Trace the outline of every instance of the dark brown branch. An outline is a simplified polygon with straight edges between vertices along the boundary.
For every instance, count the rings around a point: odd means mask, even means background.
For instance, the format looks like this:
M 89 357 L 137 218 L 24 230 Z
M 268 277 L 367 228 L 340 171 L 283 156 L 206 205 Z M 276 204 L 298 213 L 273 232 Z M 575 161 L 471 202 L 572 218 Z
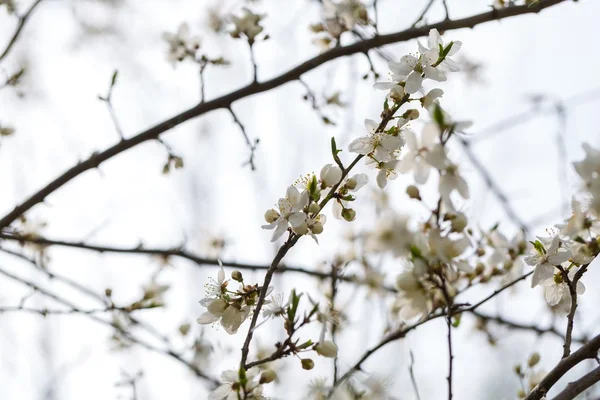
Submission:
M 37 244 L 45 246 L 58 246 L 74 248 L 102 253 L 110 253 L 148 255 L 160 256 L 164 258 L 175 257 L 186 259 L 193 262 L 199 266 L 204 265 L 222 266 L 243 270 L 269 270 L 267 265 L 241 263 L 210 258 L 204 258 L 194 254 L 181 248 L 145 248 L 140 246 L 128 248 L 89 244 L 82 242 L 75 242 L 60 240 L 55 240 L 38 236 L 39 237 L 26 237 L 10 234 L 0 232 L 0 239 L 14 241 L 21 243 L 28 243 Z M 304 274 L 315 277 L 322 280 L 330 278 L 331 274 L 327 272 L 317 271 L 299 267 L 280 265 L 277 270 L 277 273 L 288 272 L 294 272 Z M 336 279 L 347 282 L 361 284 L 368 284 L 356 277 L 350 276 L 338 275 Z M 395 289 L 386 287 L 385 289 L 394 293 Z
M 26 12 L 25 14 L 19 17 L 19 22 L 17 28 L 15 32 L 9 41 L 5 49 L 0 56 L 0 61 L 2 61 L 8 54 L 12 48 L 16 43 L 18 38 L 24 27 L 26 23 L 29 19 L 36 8 L 43 0 L 36 0 Z
M 393 43 L 406 41 L 426 35 L 433 28 L 443 31 L 470 28 L 483 23 L 537 12 L 564 2 L 567 0 L 549 0 L 538 3 L 534 6 L 517 6 L 498 10 L 494 10 L 469 17 L 452 21 L 444 21 L 434 24 L 417 28 L 413 27 L 403 31 L 386 35 L 382 35 L 346 46 L 338 47 L 321 54 L 274 78 L 260 83 L 252 83 L 238 90 L 210 101 L 199 104 L 128 139 L 122 141 L 99 153 L 95 153 L 86 160 L 81 162 L 69 169 L 17 206 L 0 220 L 0 229 L 6 227 L 34 206 L 43 201 L 51 194 L 76 177 L 89 170 L 97 167 L 102 163 L 117 155 L 146 141 L 155 139 L 161 134 L 191 119 L 215 110 L 223 108 L 229 108 L 231 104 L 244 98 L 273 89 L 291 81 L 296 80 L 305 73 L 337 58 L 367 51 L 371 49 Z
M 574 318 L 578 303 L 577 302 L 577 285 L 579 281 L 582 276 L 586 271 L 589 264 L 587 264 L 580 267 L 580 268 L 575 274 L 572 281 L 570 280 L 567 271 L 562 270 L 564 278 L 567 283 L 569 289 L 569 293 L 571 298 L 571 305 L 569 313 L 567 319 L 567 325 L 564 344 L 563 347 L 563 359 L 570 355 L 571 349 L 572 334 L 574 326 Z
M 588 388 L 600 381 L 600 367 L 596 368 L 578 380 L 569 383 L 566 388 L 555 397 L 554 396 L 553 400 L 570 400 L 574 399 L 577 395 L 583 392 Z
M 597 358 L 598 352 L 600 348 L 600 335 L 598 335 L 582 346 L 579 349 L 569 356 L 560 360 L 560 361 L 542 380 L 524 400 L 539 400 L 546 395 L 551 388 L 570 370 L 584 360 Z

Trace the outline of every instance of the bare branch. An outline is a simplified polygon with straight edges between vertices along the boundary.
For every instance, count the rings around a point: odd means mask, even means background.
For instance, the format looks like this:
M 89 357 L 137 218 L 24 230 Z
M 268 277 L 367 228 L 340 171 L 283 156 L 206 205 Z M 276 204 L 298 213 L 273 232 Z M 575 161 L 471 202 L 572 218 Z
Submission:
M 0 220 L 0 229 L 9 225 L 19 217 L 74 178 L 89 170 L 97 167 L 102 163 L 118 154 L 149 140 L 155 139 L 161 134 L 188 120 L 218 109 L 230 107 L 232 103 L 255 94 L 270 90 L 297 79 L 305 73 L 337 58 L 367 51 L 372 48 L 383 46 L 387 44 L 406 41 L 425 35 L 433 28 L 446 31 L 464 28 L 470 28 L 483 23 L 531 13 L 537 13 L 545 9 L 567 1 L 565 0 L 548 0 L 532 6 L 525 5 L 490 11 L 465 18 L 452 21 L 443 21 L 439 23 L 417 28 L 413 27 L 403 31 L 386 35 L 382 35 L 347 46 L 338 47 L 321 54 L 274 78 L 260 83 L 252 83 L 238 90 L 208 102 L 201 103 L 130 138 L 122 141 L 99 153 L 95 153 L 85 161 L 81 162 L 69 169 L 17 206 Z

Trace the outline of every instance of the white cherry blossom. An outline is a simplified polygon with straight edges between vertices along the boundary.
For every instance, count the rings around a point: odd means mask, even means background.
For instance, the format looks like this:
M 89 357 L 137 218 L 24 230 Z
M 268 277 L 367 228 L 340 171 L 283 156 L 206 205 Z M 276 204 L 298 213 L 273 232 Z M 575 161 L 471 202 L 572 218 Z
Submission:
M 560 265 L 571 257 L 572 253 L 571 250 L 566 248 L 566 243 L 559 238 L 558 234 L 550 238 L 538 238 L 531 250 L 530 255 L 525 257 L 525 261 L 528 265 L 536 267 L 532 280 L 532 288 L 544 281 L 553 278 L 555 271 L 555 266 Z
M 264 229 L 275 229 L 271 241 L 273 242 L 280 238 L 284 234 L 288 227 L 288 224 L 294 228 L 302 225 L 306 219 L 306 214 L 300 211 L 308 204 L 308 193 L 304 190 L 301 194 L 296 187 L 292 185 L 287 189 L 285 198 L 279 199 L 278 204 L 279 212 L 270 213 L 272 221 L 268 224 L 261 227 Z

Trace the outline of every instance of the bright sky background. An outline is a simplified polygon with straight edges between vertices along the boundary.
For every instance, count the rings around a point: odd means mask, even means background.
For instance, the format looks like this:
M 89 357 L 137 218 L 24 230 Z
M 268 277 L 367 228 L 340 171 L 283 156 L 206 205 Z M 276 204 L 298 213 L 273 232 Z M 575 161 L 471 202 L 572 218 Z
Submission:
M 168 155 L 158 142 L 147 142 L 78 177 L 32 210 L 30 217 L 49 222 L 43 233 L 49 237 L 125 246 L 177 246 L 187 239 L 189 248 L 201 253 L 207 234 L 223 234 L 232 242 L 223 259 L 268 264 L 276 250 L 261 227 L 263 214 L 299 175 L 318 170 L 330 160 L 329 142 L 332 135 L 344 149 L 352 138 L 363 135 L 363 119 L 377 117 L 385 94 L 359 78 L 369 70 L 365 56 L 357 55 L 330 62 L 303 77 L 315 91 L 330 94 L 339 89 L 349 108 L 328 113 L 339 124 L 326 127 L 302 97 L 306 90 L 296 81 L 232 105 L 251 137 L 260 137 L 256 172 L 241 166 L 249 153 L 239 130 L 226 110 L 217 111 L 178 126 L 161 137 L 185 160 L 185 168 L 165 177 L 160 173 Z M 170 66 L 161 33 L 175 30 L 185 20 L 203 39 L 202 48 L 209 56 L 223 56 L 233 63 L 229 68 L 209 68 L 205 80 L 208 100 L 248 84 L 252 73 L 246 43 L 214 34 L 206 27 L 206 8 L 239 11 L 242 1 L 142 0 L 46 0 L 33 16 L 11 56 L 0 65 L 6 71 L 27 65 L 22 98 L 9 88 L 0 92 L 0 120 L 17 128 L 15 136 L 2 141 L 0 149 L 1 215 L 78 161 L 114 144 L 118 138 L 104 104 L 96 96 L 105 93 L 114 68 L 120 71 L 113 97 L 114 107 L 127 138 L 195 104 L 199 99 L 198 75 L 193 65 Z M 452 75 L 444 87 L 443 105 L 457 119 L 472 119 L 474 137 L 495 123 L 532 109 L 528 97 L 537 94 L 563 100 L 600 91 L 596 37 L 600 2 L 583 0 L 559 5 L 536 15 L 523 16 L 448 33 L 445 37 L 463 42 L 463 55 L 484 65 L 482 83 L 469 82 L 464 75 Z M 79 316 L 59 316 L 43 319 L 35 315 L 0 315 L 0 399 L 113 399 L 130 395 L 126 389 L 115 387 L 123 371 L 133 374 L 143 368 L 145 374 L 140 383 L 140 399 L 205 399 L 205 387 L 180 364 L 140 349 L 121 352 L 109 352 L 109 330 Z M 582 157 L 581 142 L 600 147 L 600 95 L 569 108 L 563 132 L 568 160 L 557 158 L 556 140 L 559 124 L 555 115 L 548 112 L 477 144 L 474 149 L 524 221 L 537 221 L 536 234 L 560 220 L 560 208 L 579 185 L 570 163 Z M 473 318 L 466 317 L 456 334 L 455 391 L 457 400 L 510 399 L 519 387 L 511 367 L 535 350 L 542 351 L 542 363 L 548 370 L 559 358 L 560 343 L 556 339 L 498 330 L 501 339 L 491 348 L 485 336 L 473 329 Z M 414 331 L 404 340 L 388 346 L 366 364 L 365 371 L 390 378 L 397 399 L 413 399 L 408 372 L 409 351 L 414 352 L 416 376 L 422 399 L 441 399 L 446 393 L 447 354 L 444 322 L 440 319 Z M 306 0 L 261 0 L 252 9 L 268 14 L 264 24 L 272 39 L 255 46 L 260 80 L 273 77 L 318 53 L 307 27 L 320 19 L 318 2 Z M 158 264 L 143 257 L 92 254 L 88 252 L 52 248 L 50 270 L 83 282 L 99 292 L 110 286 L 117 302 L 130 300 L 139 294 Z M 208 276 L 216 276 L 217 268 L 201 268 L 179 259 L 160 279 L 174 287 L 167 295 L 168 308 L 140 314 L 140 318 L 156 325 L 161 332 L 175 336 L 178 323 L 193 321 L 204 309 L 199 304 Z M 351 326 L 340 337 L 340 369 L 346 371 L 366 346 L 376 343 L 381 334 L 381 313 L 363 291 L 354 293 L 346 286 Z M 500 206 L 458 147 L 450 152 L 464 169 L 473 197 L 463 208 L 483 228 L 498 222 L 510 233 L 515 232 Z M 551 323 L 540 288 L 531 290 L 526 282 L 487 307 L 519 321 Z M 285 262 L 314 268 L 337 249 L 348 224 L 330 219 L 318 245 L 304 239 L 289 254 Z M 391 32 L 410 26 L 426 2 L 380 0 L 380 31 Z M 597 333 L 597 271 L 592 269 L 583 279 L 590 290 L 581 298 L 580 332 Z M 237 365 L 246 325 L 216 350 L 213 376 Z M 331 372 L 327 362 L 320 358 L 314 371 L 303 374 L 298 362 L 286 361 L 282 378 L 303 382 Z M 488 0 L 448 0 L 452 19 L 486 11 Z M 396 209 L 417 212 L 404 193 L 409 177 L 401 177 L 386 189 Z M 276 293 L 297 287 L 319 298 L 319 288 L 304 278 L 293 276 L 274 280 Z M 28 289 L 0 279 L 0 303 L 13 305 Z M 2 254 L 0 266 L 25 277 L 39 276 L 28 265 Z M 305 387 L 300 384 L 268 392 L 277 399 L 303 399 Z M 12 33 L 15 22 L 0 8 L 0 44 Z M 395 58 L 416 50 L 416 41 L 386 47 Z M 433 7 L 428 20 L 434 22 L 444 17 L 442 7 Z M 77 300 L 66 288 L 41 280 L 44 285 Z M 54 305 L 36 295 L 27 304 L 41 307 Z M 354 227 L 368 225 L 374 212 L 367 210 Z M 226 333 L 208 327 L 208 338 L 222 338 Z M 478 299 L 493 289 L 472 291 L 470 301 Z M 568 193 L 561 189 L 561 174 L 566 168 Z M 378 71 L 386 71 L 386 64 L 373 54 Z M 366 189 L 361 202 L 366 209 L 372 201 Z M 388 271 L 400 271 L 400 265 L 390 263 Z M 94 306 L 80 299 L 82 308 Z M 379 190 L 373 182 L 368 190 Z

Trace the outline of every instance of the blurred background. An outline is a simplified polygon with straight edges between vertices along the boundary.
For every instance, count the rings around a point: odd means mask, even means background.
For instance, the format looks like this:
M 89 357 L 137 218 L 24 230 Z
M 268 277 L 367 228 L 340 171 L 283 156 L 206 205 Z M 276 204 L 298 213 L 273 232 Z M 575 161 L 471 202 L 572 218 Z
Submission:
M 220 19 L 245 7 L 267 15 L 263 21 L 269 40 L 254 45 L 259 81 L 269 79 L 320 53 L 308 26 L 322 20 L 322 4 L 309 0 L 214 1 L 174 0 L 44 0 L 33 13 L 12 52 L 0 64 L 5 75 L 25 67 L 19 87 L 0 90 L 0 123 L 15 127 L 14 135 L 0 138 L 0 214 L 4 214 L 72 165 L 120 140 L 106 106 L 97 96 L 106 94 L 114 69 L 119 79 L 112 92 L 112 106 L 127 138 L 196 104 L 200 98 L 199 69 L 192 63 L 171 64 L 167 58 L 167 45 L 161 36 L 187 22 L 193 35 L 201 37 L 202 54 L 229 59 L 231 66 L 207 68 L 204 77 L 207 100 L 243 87 L 253 80 L 248 44 L 217 31 Z M 243 99 L 232 106 L 251 140 L 260 139 L 255 155 L 256 171 L 244 165 L 250 150 L 228 111 L 221 109 L 185 123 L 160 136 L 167 146 L 153 140 L 143 143 L 73 180 L 27 214 L 29 224 L 46 224 L 38 233 L 48 237 L 125 247 L 176 247 L 182 245 L 199 255 L 267 266 L 278 249 L 262 228 L 263 215 L 298 177 L 331 162 L 329 140 L 334 135 L 340 148 L 364 133 L 363 119 L 378 117 L 385 93 L 374 90 L 369 61 L 362 53 L 333 60 L 302 77 L 322 107 L 314 111 L 306 87 L 298 81 Z M 530 229 L 530 239 L 570 215 L 570 198 L 580 185 L 571 163 L 583 157 L 582 141 L 600 148 L 600 61 L 595 44 L 600 2 L 584 0 L 564 3 L 541 12 L 449 32 L 443 38 L 464 42 L 458 57 L 464 69 L 439 86 L 445 90 L 442 105 L 455 119 L 474 121 L 466 140 L 481 165 L 474 165 L 458 142 L 450 144 L 451 155 L 460 165 L 471 189 L 471 199 L 461 207 L 474 225 L 487 230 L 497 222 L 509 238 L 520 228 L 487 185 L 482 170 L 500 187 L 520 221 Z M 33 313 L 1 313 L 0 318 L 0 399 L 133 399 L 130 379 L 136 376 L 137 399 L 206 399 L 207 384 L 173 359 L 137 346 L 119 350 L 111 329 L 83 315 L 40 316 Z M 171 257 L 167 267 L 156 257 L 95 252 L 52 246 L 41 253 L 5 241 L 0 247 L 44 262 L 47 274 L 20 257 L 0 251 L 0 267 L 70 299 L 84 309 L 98 306 L 94 299 L 49 276 L 62 275 L 100 294 L 110 287 L 115 304 L 136 301 L 152 281 L 171 287 L 164 295 L 165 307 L 139 312 L 136 317 L 170 339 L 171 346 L 191 358 L 196 337 L 210 349 L 199 363 L 211 377 L 236 367 L 247 324 L 233 337 L 218 328 L 198 326 L 194 321 L 205 309 L 200 304 L 208 277 L 216 277 L 218 268 Z M 512 368 L 534 350 L 542 353 L 541 368 L 548 370 L 560 359 L 562 341 L 556 337 L 494 327 L 492 336 L 476 329 L 476 320 L 465 317 L 455 335 L 455 399 L 514 399 L 520 386 Z M 414 376 L 422 399 L 445 398 L 447 366 L 445 321 L 438 318 L 372 356 L 356 379 L 372 376 L 385 381 L 394 399 L 415 399 L 409 372 L 412 352 Z M 345 306 L 347 320 L 338 337 L 340 371 L 347 371 L 367 347 L 380 340 L 387 316 L 380 297 L 344 284 L 338 301 Z M 315 270 L 345 248 L 347 235 L 372 225 L 382 193 L 373 180 L 359 197 L 361 211 L 355 224 L 329 219 L 317 246 L 312 240 L 301 240 L 284 262 Z M 541 287 L 532 290 L 526 280 L 487 304 L 483 310 L 522 322 L 564 328 L 565 318 L 554 316 L 545 304 Z M 330 375 L 330 361 L 319 358 L 313 371 L 303 371 L 295 358 L 278 361 L 281 383 L 266 389 L 272 399 L 304 399 L 313 380 Z M 378 1 L 378 24 L 381 34 L 409 28 L 430 1 Z M 598 271 L 593 268 L 583 277 L 589 291 L 580 299 L 575 335 L 598 334 Z M 0 277 L 0 305 L 17 305 L 23 298 L 31 308 L 58 308 L 56 302 L 5 276 Z M 389 184 L 385 191 L 390 207 L 418 217 L 422 211 L 404 193 L 413 178 L 408 174 Z M 274 279 L 275 292 L 287 293 L 293 287 L 321 300 L 326 289 L 303 275 L 285 274 Z M 452 20 L 490 10 L 488 0 L 447 0 Z M 18 21 L 0 5 L 0 45 L 11 38 Z M 277 340 L 279 328 L 266 324 L 252 347 L 253 354 Z M 383 54 L 396 60 L 418 48 L 415 40 L 384 47 Z M 380 263 L 390 286 L 403 265 L 389 258 Z M 441 2 L 434 3 L 424 20 L 435 23 L 445 17 Z M 162 173 L 170 153 L 183 158 L 185 167 Z M 377 51 L 369 52 L 376 71 L 386 78 L 386 62 Z M 484 287 L 465 293 L 465 303 L 485 297 L 494 287 Z M 263 272 L 247 272 L 245 280 L 262 282 Z M 323 104 L 338 92 L 343 107 Z M 140 338 L 162 345 L 157 337 L 139 331 Z M 191 323 L 190 333 L 181 336 L 179 326 Z M 31 2 L 18 0 L 18 8 L 25 11 Z M 323 114 L 336 124 L 323 124 Z M 350 34 L 342 43 L 356 41 Z

